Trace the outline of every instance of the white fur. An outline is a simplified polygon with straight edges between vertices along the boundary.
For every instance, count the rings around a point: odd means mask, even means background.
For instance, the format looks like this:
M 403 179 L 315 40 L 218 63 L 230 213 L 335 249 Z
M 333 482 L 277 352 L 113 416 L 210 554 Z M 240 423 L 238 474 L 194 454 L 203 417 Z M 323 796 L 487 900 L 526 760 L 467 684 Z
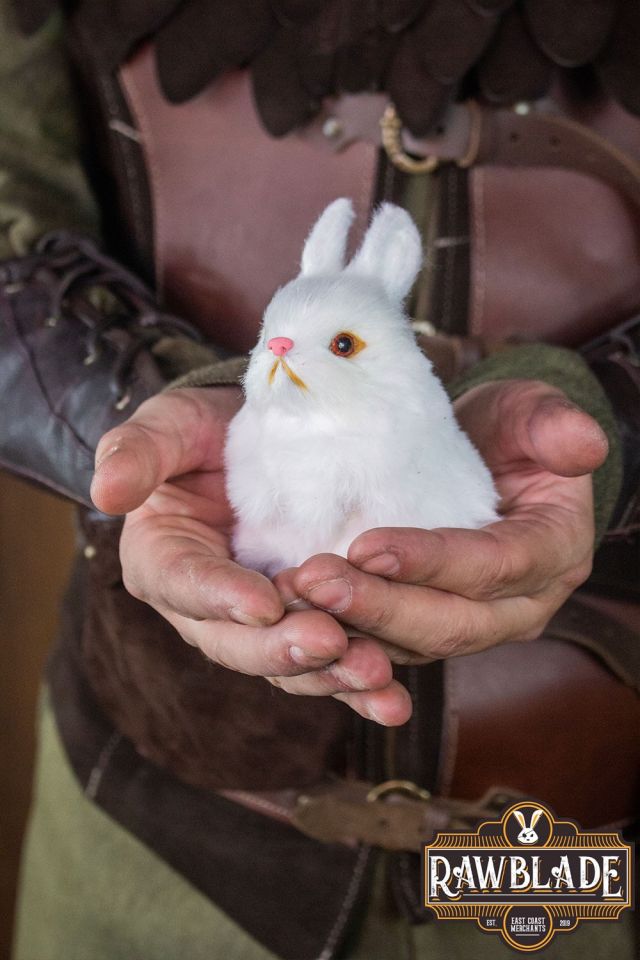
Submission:
M 417 344 L 401 304 L 421 267 L 422 255 L 419 233 L 406 211 L 386 203 L 377 211 L 360 249 L 348 266 L 343 266 L 347 237 L 353 215 L 350 202 L 341 198 L 328 207 L 314 227 L 304 248 L 301 274 L 278 291 L 267 308 L 244 381 L 246 402 L 230 424 L 225 452 L 228 495 L 237 517 L 232 543 L 237 561 L 270 576 L 321 551 L 346 555 L 350 544 L 360 532 L 379 526 L 438 527 L 479 527 L 496 520 L 497 497 L 487 466 L 456 422 L 447 394 Z M 268 377 L 275 360 L 266 343 L 278 335 L 295 341 L 285 360 L 308 389 L 303 391 L 279 367 L 271 385 Z M 368 345 L 350 359 L 332 354 L 328 344 L 340 332 L 354 333 Z

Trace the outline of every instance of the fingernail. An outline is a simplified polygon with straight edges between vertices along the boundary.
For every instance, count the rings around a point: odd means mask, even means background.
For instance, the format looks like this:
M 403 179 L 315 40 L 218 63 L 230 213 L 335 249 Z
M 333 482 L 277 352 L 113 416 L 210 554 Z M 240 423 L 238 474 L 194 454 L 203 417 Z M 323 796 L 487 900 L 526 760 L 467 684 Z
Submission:
M 352 596 L 352 588 L 350 583 L 342 577 L 337 579 L 326 581 L 319 584 L 310 589 L 307 593 L 307 599 L 317 606 L 334 613 L 342 612 L 349 606 Z
M 368 559 L 358 567 L 364 572 L 375 575 L 384 576 L 390 576 L 399 572 L 400 568 L 400 563 L 398 559 L 394 554 L 388 553 L 382 553 Z
M 100 457 L 96 462 L 95 467 L 96 470 L 99 469 L 104 462 L 116 453 L 120 451 L 123 447 L 119 444 L 116 444 L 106 450 Z
M 281 599 L 286 609 L 291 611 L 303 609 L 308 609 L 308 605 L 306 601 L 293 591 L 288 585 L 284 588 L 279 585 L 276 580 L 275 584 L 279 590 Z
M 309 609 L 310 605 L 303 599 L 298 597 L 285 603 L 285 609 L 290 611 L 303 610 Z
M 365 682 L 350 671 L 341 666 L 329 668 L 334 677 L 340 682 L 346 685 L 351 689 L 355 691 L 364 691 L 368 688 Z
M 387 723 L 369 706 L 367 706 L 366 710 L 367 718 L 383 726 L 387 726 Z
M 229 617 L 235 622 L 244 625 L 258 627 L 262 627 L 272 622 L 267 619 L 253 617 L 240 608 L 234 607 L 229 610 Z
M 311 655 L 298 646 L 294 645 L 289 648 L 289 655 L 294 662 L 305 666 L 319 666 L 325 664 L 330 663 L 331 659 L 327 657 L 319 657 Z

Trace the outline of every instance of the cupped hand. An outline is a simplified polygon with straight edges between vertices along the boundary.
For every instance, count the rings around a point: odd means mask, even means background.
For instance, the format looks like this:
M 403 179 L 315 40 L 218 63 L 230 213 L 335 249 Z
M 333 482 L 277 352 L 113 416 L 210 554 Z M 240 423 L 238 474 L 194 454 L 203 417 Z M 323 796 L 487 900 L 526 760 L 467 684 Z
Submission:
M 206 389 L 180 389 L 148 399 L 126 423 L 104 435 L 98 447 L 92 497 L 98 509 L 109 514 L 126 514 L 120 548 L 124 584 L 132 595 L 154 607 L 187 642 L 200 648 L 210 660 L 230 669 L 267 678 L 276 685 L 296 693 L 336 696 L 362 715 L 389 726 L 405 722 L 412 710 L 407 692 L 393 679 L 389 658 L 376 641 L 364 638 L 349 638 L 334 617 L 318 610 L 286 610 L 279 591 L 269 579 L 232 562 L 229 538 L 233 519 L 224 486 L 223 451 L 226 427 L 243 402 L 240 390 L 232 386 Z
M 539 636 L 551 616 L 590 573 L 594 540 L 594 527 L 591 472 L 605 460 L 608 449 L 606 435 L 589 415 L 572 405 L 561 391 L 537 381 L 515 380 L 488 383 L 474 388 L 455 402 L 456 415 L 490 467 L 500 496 L 503 519 L 479 530 L 384 528 L 367 531 L 352 541 L 347 560 L 330 554 L 314 556 L 294 571 L 288 571 L 280 589 L 332 614 L 349 627 L 380 639 L 395 662 L 414 663 L 475 652 L 504 641 L 532 639 Z

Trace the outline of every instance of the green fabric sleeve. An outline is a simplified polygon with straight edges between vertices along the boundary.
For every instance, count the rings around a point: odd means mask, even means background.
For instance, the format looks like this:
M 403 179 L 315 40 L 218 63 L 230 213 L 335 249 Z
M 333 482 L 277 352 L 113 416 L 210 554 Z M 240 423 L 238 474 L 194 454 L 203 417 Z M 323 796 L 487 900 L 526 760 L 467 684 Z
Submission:
M 621 487 L 622 477 L 621 442 L 612 408 L 602 387 L 583 359 L 576 353 L 568 349 L 542 344 L 532 344 L 511 347 L 496 353 L 475 365 L 469 372 L 448 385 L 449 395 L 454 399 L 474 387 L 489 381 L 512 379 L 534 379 L 543 381 L 562 390 L 570 400 L 595 418 L 606 434 L 609 442 L 609 453 L 606 462 L 593 474 L 596 545 L 600 542 L 609 522 Z
M 237 356 L 207 364 L 193 369 L 176 378 L 166 386 L 164 392 L 178 388 L 193 387 L 208 387 L 222 385 L 239 385 L 248 363 L 248 356 Z
M 11 0 L 0 0 L 0 257 L 26 254 L 35 240 L 50 229 L 69 228 L 93 235 L 98 234 L 98 212 L 81 164 L 76 102 L 73 96 L 62 38 L 62 21 L 59 13 L 50 17 L 46 25 L 33 36 L 27 38 L 18 30 Z

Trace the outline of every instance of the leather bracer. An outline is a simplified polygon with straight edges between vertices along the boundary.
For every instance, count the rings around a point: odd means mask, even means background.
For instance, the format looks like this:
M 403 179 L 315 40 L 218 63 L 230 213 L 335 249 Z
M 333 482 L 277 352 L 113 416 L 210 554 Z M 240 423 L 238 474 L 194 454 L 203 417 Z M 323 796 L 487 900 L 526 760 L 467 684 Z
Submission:
M 61 232 L 44 236 L 32 254 L 0 262 L 0 402 L 3 412 L 3 428 L 0 432 L 0 465 L 80 502 L 90 504 L 89 489 L 92 476 L 95 447 L 104 432 L 124 421 L 142 401 L 159 391 L 176 372 L 162 359 L 168 342 L 187 344 L 202 351 L 201 363 L 214 355 L 197 344 L 198 335 L 189 325 L 160 311 L 148 289 L 132 274 L 99 252 L 91 240 Z

